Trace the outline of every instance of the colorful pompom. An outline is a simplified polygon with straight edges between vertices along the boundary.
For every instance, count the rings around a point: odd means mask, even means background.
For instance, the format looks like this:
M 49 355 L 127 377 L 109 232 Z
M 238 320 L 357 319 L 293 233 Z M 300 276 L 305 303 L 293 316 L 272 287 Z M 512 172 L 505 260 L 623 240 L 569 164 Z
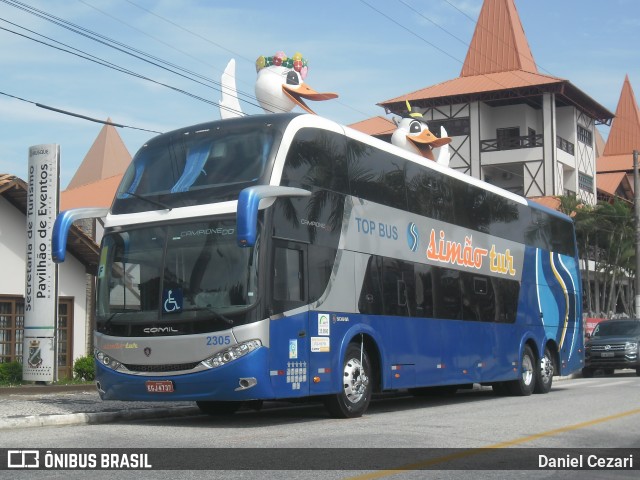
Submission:
M 308 70 L 308 65 L 307 60 L 303 58 L 301 52 L 296 52 L 293 57 L 287 57 L 284 51 L 279 51 L 274 55 L 269 57 L 261 56 L 256 60 L 256 72 L 262 69 L 273 65 L 278 66 L 282 66 L 286 68 L 293 69 L 301 75 L 302 79 L 306 77 Z

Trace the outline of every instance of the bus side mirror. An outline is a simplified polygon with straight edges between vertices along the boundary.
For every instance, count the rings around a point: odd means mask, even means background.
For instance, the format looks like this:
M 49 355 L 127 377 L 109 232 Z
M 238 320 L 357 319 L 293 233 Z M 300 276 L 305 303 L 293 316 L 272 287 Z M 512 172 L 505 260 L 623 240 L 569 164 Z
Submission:
M 68 233 L 74 221 L 87 218 L 101 218 L 106 216 L 109 210 L 108 208 L 99 208 L 82 208 L 67 210 L 62 212 L 57 216 L 53 227 L 52 236 L 52 258 L 55 263 L 61 263 L 65 261 Z
M 251 247 L 255 245 L 257 234 L 257 222 L 258 212 L 261 200 L 272 199 L 279 197 L 293 197 L 310 196 L 311 192 L 303 189 L 291 187 L 263 185 L 259 185 L 246 188 L 241 191 L 239 195 L 237 207 L 237 244 L 241 247 Z

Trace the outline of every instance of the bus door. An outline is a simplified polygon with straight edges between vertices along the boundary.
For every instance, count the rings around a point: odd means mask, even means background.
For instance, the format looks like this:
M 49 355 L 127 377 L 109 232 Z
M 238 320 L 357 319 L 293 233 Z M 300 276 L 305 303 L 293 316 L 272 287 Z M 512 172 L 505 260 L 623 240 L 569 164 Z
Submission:
M 272 315 L 270 325 L 270 373 L 272 386 L 275 393 L 279 398 L 305 396 L 309 394 L 309 365 L 308 302 L 307 244 L 275 239 L 273 244 L 272 267 L 270 271 Z

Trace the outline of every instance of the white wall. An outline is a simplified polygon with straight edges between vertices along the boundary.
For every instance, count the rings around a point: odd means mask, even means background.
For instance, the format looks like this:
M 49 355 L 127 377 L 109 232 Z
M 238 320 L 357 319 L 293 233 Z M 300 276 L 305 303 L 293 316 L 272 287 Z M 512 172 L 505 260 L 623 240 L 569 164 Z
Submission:
M 496 129 L 501 128 L 520 127 L 520 136 L 524 136 L 528 134 L 528 128 L 534 129 L 537 134 L 541 134 L 543 129 L 542 120 L 542 111 L 527 105 L 512 105 L 497 107 L 491 107 L 484 103 L 480 103 L 480 128 L 481 140 L 492 139 L 496 139 Z
M 565 106 L 567 107 L 556 107 L 556 119 L 557 135 L 574 144 L 574 139 L 576 135 L 575 107 Z
M 4 197 L 0 197 L 0 260 L 2 267 L 0 274 L 0 293 L 10 295 L 24 295 L 25 285 L 26 228 L 26 217 L 16 208 L 7 201 Z
M 26 226 L 26 216 L 4 198 L 0 196 L 0 262 L 2 266 L 0 272 L 0 294 L 24 296 L 25 288 Z M 72 255 L 68 255 L 65 263 L 59 266 L 58 283 L 59 296 L 74 297 L 74 304 L 73 359 L 85 355 L 87 327 L 86 282 L 85 269 L 81 262 Z

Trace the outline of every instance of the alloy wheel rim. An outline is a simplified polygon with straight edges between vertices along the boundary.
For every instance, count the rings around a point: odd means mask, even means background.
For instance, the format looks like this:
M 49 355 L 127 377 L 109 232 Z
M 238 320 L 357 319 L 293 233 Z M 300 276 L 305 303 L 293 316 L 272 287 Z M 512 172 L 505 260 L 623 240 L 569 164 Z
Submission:
M 522 379 L 525 385 L 529 385 L 532 383 L 533 375 L 533 363 L 531 359 L 528 355 L 525 355 L 522 362 Z
M 348 401 L 354 404 L 359 402 L 366 393 L 369 382 L 369 378 L 366 376 L 364 368 L 359 359 L 352 358 L 345 364 L 344 371 L 344 379 L 343 386 L 345 395 Z

